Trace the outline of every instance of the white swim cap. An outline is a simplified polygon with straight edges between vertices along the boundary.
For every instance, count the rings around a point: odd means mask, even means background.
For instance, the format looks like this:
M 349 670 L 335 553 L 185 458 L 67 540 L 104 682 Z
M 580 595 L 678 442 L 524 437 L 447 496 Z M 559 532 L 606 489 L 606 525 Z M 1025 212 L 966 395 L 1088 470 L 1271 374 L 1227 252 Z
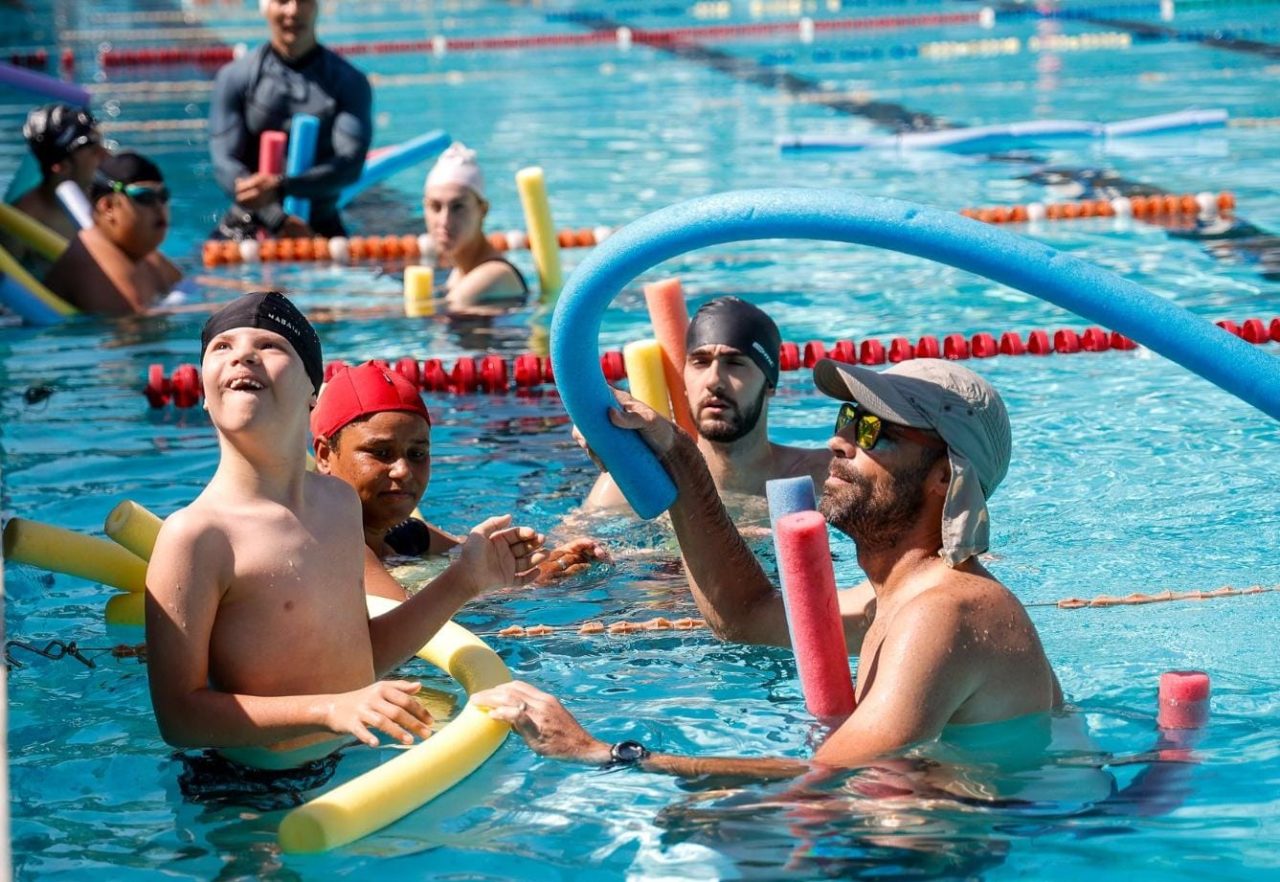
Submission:
M 476 153 L 460 142 L 454 142 L 441 155 L 428 175 L 424 187 L 424 192 L 434 186 L 450 184 L 460 184 L 472 190 L 481 200 L 485 199 L 483 174 L 476 162 Z

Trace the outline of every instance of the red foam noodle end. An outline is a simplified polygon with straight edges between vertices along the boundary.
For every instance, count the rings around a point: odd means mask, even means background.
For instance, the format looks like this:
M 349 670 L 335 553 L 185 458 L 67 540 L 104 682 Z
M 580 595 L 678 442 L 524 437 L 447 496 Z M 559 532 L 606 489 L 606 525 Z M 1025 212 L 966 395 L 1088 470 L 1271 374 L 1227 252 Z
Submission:
M 259 148 L 259 172 L 269 174 L 284 174 L 287 136 L 283 131 L 268 130 L 261 133 Z
M 786 603 L 788 623 L 802 688 L 808 710 L 819 718 L 846 716 L 854 710 L 855 702 L 847 648 L 838 606 L 825 519 L 816 511 L 799 511 L 780 518 L 775 526 L 775 540 Z
M 1208 718 L 1209 711 L 1210 683 L 1208 675 L 1200 671 L 1169 671 L 1161 675 L 1159 686 L 1159 704 L 1157 724 L 1161 729 L 1191 729 L 1203 727 Z

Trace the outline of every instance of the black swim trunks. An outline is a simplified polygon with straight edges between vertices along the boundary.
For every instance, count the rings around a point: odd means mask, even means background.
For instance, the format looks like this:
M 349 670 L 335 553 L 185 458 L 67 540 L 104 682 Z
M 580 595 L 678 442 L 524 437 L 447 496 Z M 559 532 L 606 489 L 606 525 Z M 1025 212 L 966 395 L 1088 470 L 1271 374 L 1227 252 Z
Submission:
M 212 750 L 205 750 L 197 753 L 181 752 L 173 756 L 182 763 L 183 769 L 178 778 L 179 789 L 188 801 L 199 804 L 243 806 L 263 812 L 281 811 L 299 806 L 309 799 L 308 793 L 327 784 L 335 774 L 340 756 L 338 752 L 292 769 L 270 770 L 248 767 L 235 762 Z

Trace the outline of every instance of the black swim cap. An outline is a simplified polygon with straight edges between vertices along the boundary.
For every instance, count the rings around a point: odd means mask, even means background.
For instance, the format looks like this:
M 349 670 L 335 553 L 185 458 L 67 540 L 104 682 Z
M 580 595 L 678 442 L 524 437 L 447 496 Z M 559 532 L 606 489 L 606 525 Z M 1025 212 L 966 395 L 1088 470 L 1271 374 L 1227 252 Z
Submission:
M 261 328 L 280 334 L 290 343 L 302 361 L 317 394 L 323 381 L 323 361 L 320 340 L 313 327 L 297 308 L 282 293 L 270 291 L 246 294 L 215 312 L 205 323 L 201 336 L 201 362 L 212 339 L 220 333 L 239 328 Z
M 100 164 L 91 182 L 89 195 L 91 203 L 96 203 L 98 199 L 113 192 L 117 192 L 125 185 L 146 181 L 163 182 L 164 178 L 158 166 L 139 154 L 132 152 L 124 152 L 107 157 Z
M 50 171 L 54 165 L 66 159 L 76 150 L 84 146 L 101 144 L 102 140 L 93 116 L 85 109 L 61 103 L 46 105 L 31 111 L 28 115 L 23 128 L 23 135 L 44 172 Z
M 686 352 L 692 352 L 700 347 L 717 344 L 732 347 L 750 358 L 761 369 L 770 385 L 776 388 L 779 374 L 780 333 L 774 321 L 761 309 L 736 297 L 721 297 L 704 304 L 691 319 L 686 336 Z

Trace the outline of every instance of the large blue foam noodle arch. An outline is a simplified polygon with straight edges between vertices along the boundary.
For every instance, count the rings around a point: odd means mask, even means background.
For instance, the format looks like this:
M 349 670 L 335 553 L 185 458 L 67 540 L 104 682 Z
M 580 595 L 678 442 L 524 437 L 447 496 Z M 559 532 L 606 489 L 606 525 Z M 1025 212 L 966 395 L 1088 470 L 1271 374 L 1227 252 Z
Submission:
M 1117 275 L 1045 245 L 947 211 L 895 200 L 865 197 L 849 191 L 782 188 L 725 193 L 684 202 L 647 215 L 608 237 L 573 271 L 560 296 L 551 326 L 551 358 L 560 393 L 570 417 L 607 467 L 636 512 L 648 519 L 667 509 L 675 500 L 675 487 L 658 460 L 635 432 L 614 428 L 606 413 L 615 403 L 598 360 L 598 338 L 604 312 L 618 292 L 641 273 L 670 258 L 700 248 L 737 241 L 770 238 L 830 240 L 878 247 L 923 257 L 967 271 L 1047 300 L 1092 322 L 1114 329 L 1211 381 L 1273 417 L 1280 420 L 1280 364 L 1273 356 Z

